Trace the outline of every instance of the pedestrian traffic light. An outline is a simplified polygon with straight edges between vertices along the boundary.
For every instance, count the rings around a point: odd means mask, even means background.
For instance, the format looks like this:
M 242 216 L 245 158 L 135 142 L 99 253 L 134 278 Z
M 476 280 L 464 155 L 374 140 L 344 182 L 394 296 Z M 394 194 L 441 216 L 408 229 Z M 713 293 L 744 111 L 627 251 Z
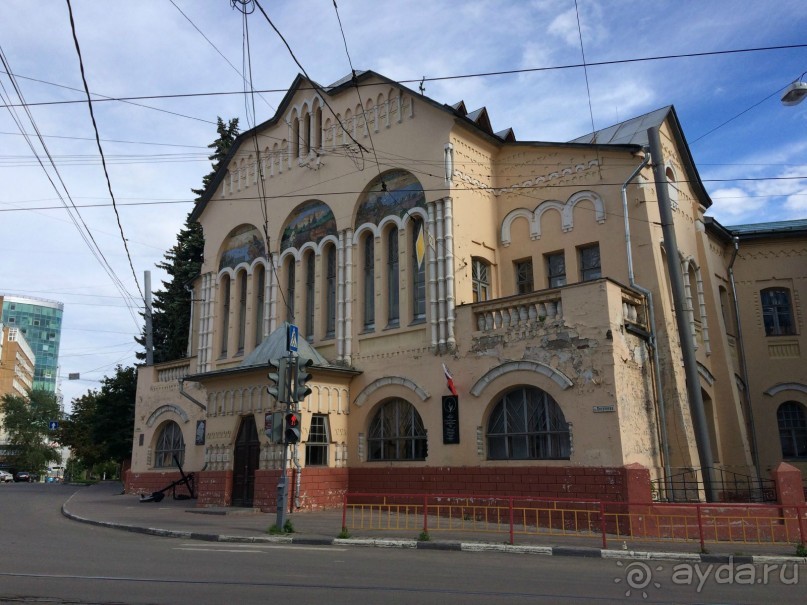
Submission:
M 287 358 L 269 359 L 270 371 L 267 378 L 271 381 L 267 389 L 268 393 L 281 403 L 289 403 L 289 379 L 288 381 L 289 369 Z
M 311 380 L 312 376 L 308 369 L 313 364 L 313 360 L 303 357 L 295 357 L 296 370 L 294 373 L 292 391 L 293 389 L 293 401 L 298 402 L 304 401 L 306 397 L 312 393 L 312 389 L 306 383 Z
M 284 433 L 285 439 L 285 443 L 290 444 L 295 444 L 300 441 L 301 435 L 300 417 L 298 413 L 294 412 L 290 412 L 285 415 L 285 428 Z

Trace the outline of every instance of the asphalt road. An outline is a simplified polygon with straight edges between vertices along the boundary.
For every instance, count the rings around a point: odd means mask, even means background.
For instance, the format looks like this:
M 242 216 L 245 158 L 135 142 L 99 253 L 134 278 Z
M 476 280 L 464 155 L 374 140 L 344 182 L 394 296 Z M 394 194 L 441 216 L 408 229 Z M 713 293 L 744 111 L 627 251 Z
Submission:
M 348 547 L 219 543 L 155 537 L 88 525 L 65 519 L 59 509 L 76 488 L 49 484 L 0 484 L 0 603 L 246 604 L 267 602 L 348 604 L 369 603 L 432 603 L 466 605 L 500 603 L 743 603 L 800 602 L 804 600 L 807 568 L 748 566 L 725 567 L 664 562 L 637 562 L 536 555 Z

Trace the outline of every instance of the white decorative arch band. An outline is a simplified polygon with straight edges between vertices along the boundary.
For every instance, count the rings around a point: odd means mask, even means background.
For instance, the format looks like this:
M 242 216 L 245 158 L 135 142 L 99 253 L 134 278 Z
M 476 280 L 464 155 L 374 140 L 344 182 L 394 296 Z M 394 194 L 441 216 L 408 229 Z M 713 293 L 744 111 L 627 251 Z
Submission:
M 167 413 L 173 413 L 179 416 L 182 420 L 185 423 L 189 422 L 189 417 L 185 411 L 177 406 L 173 405 L 163 405 L 156 409 L 149 417 L 146 424 L 149 427 L 153 426 L 159 417 Z
M 409 379 L 397 376 L 388 376 L 374 381 L 365 387 L 357 397 L 355 401 L 355 405 L 360 406 L 365 403 L 372 393 L 385 386 L 394 385 L 402 386 L 411 390 L 423 401 L 427 400 L 431 396 L 428 392 L 421 388 L 416 383 Z
M 573 382 L 566 376 L 557 370 L 539 362 L 526 360 L 508 362 L 498 365 L 490 370 L 476 382 L 470 390 L 471 394 L 478 397 L 485 389 L 488 385 L 496 379 L 508 373 L 520 371 L 529 371 L 537 373 L 549 378 L 564 390 L 573 386 Z
M 528 220 L 530 228 L 530 239 L 537 240 L 541 235 L 541 219 L 544 213 L 553 210 L 558 212 L 561 216 L 561 224 L 563 232 L 570 232 L 573 228 L 573 214 L 575 206 L 582 201 L 590 201 L 594 207 L 596 221 L 601 224 L 606 221 L 605 207 L 602 199 L 596 192 L 585 190 L 576 193 L 569 197 L 565 203 L 555 200 L 547 200 L 538 205 L 533 211 L 522 208 L 515 209 L 506 215 L 501 225 L 501 241 L 503 246 L 509 246 L 511 242 L 511 231 L 513 222 L 520 218 Z
M 807 385 L 802 383 L 780 383 L 773 386 L 764 392 L 766 395 L 773 396 L 781 392 L 788 391 L 794 391 L 802 393 L 807 395 Z
M 709 386 L 713 386 L 714 382 L 715 382 L 715 378 L 711 372 L 702 364 L 699 361 L 697 364 L 697 370 L 700 376 L 707 382 Z

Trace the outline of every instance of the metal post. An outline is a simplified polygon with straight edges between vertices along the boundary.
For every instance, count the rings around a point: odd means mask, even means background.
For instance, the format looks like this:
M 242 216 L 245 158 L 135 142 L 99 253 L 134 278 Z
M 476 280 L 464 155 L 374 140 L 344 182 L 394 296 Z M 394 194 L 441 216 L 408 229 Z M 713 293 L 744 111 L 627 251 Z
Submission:
M 707 501 L 712 502 L 716 501 L 711 475 L 713 460 L 701 391 L 694 345 L 685 312 L 685 294 L 671 207 L 668 191 L 661 144 L 658 128 L 654 127 L 647 130 L 656 188 L 667 263 L 674 301 L 676 321 L 681 345 L 686 377 L 686 384 L 705 493 Z
M 151 367 L 154 363 L 153 356 L 153 334 L 152 311 L 151 271 L 144 271 L 145 304 L 145 333 L 146 365 Z
M 283 455 L 282 460 L 281 473 L 277 487 L 277 503 L 276 526 L 278 530 L 282 531 L 285 525 L 286 515 L 287 491 L 287 487 L 288 483 L 286 473 L 288 445 L 283 443 Z

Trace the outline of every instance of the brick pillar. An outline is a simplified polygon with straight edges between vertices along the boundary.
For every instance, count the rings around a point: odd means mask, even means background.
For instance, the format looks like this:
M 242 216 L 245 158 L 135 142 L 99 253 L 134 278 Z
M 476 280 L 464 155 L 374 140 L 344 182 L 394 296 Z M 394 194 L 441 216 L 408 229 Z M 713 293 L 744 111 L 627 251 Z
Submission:
M 782 461 L 778 466 L 771 471 L 772 478 L 775 483 L 777 492 L 777 502 L 782 506 L 781 513 L 785 520 L 786 531 L 789 538 L 797 535 L 801 544 L 807 543 L 807 523 L 801 518 L 807 511 L 803 508 L 798 508 L 806 506 L 802 482 L 802 474 L 799 469 Z
M 625 485 L 624 496 L 627 501 L 631 503 L 642 504 L 650 504 L 652 499 L 649 469 L 637 463 L 633 463 L 625 466 Z

